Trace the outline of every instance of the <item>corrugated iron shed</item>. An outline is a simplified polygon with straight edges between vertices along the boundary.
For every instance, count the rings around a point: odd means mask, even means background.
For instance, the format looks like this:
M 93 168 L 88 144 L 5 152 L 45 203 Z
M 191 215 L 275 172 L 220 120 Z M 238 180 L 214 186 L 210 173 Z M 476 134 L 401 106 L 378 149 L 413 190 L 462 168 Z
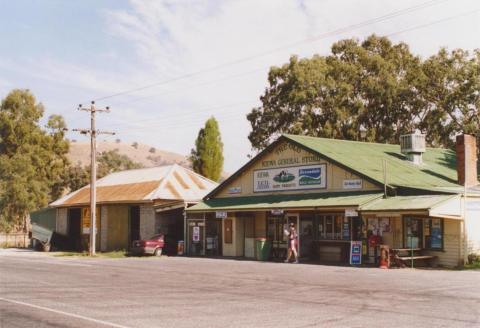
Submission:
M 217 186 L 217 183 L 177 164 L 172 165 L 124 171 L 113 173 L 97 181 L 97 203 L 129 203 L 152 202 L 158 200 L 180 200 L 190 202 L 195 202 L 200 200 L 209 192 Z M 61 198 L 50 204 L 53 207 L 61 207 L 68 206 L 85 205 L 89 203 L 90 189 L 88 185 Z

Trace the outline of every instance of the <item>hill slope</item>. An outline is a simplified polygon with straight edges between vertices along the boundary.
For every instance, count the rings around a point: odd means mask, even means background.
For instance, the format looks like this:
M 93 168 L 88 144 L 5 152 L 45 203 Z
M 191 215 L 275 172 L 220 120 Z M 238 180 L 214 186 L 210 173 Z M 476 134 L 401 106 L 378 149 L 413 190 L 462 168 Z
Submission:
M 156 149 L 154 150 L 151 146 L 140 144 L 135 148 L 130 144 L 119 142 L 119 143 L 112 141 L 97 141 L 97 152 L 100 153 L 104 151 L 108 151 L 117 149 L 119 153 L 128 156 L 133 161 L 141 164 L 147 167 L 166 165 L 175 163 L 187 167 L 191 166 L 189 161 L 186 156 L 171 152 Z M 85 166 L 90 164 L 90 142 L 70 142 L 70 149 L 68 157 L 73 165 L 77 165 Z

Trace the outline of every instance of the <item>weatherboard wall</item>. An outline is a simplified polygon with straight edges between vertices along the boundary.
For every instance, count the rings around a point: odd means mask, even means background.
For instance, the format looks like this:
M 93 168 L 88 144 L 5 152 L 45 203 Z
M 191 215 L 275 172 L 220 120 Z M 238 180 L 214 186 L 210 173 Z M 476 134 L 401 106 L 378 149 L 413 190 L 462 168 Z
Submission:
M 282 193 L 307 193 L 330 192 L 369 191 L 374 191 L 382 189 L 362 178 L 342 168 L 323 159 L 318 156 L 288 142 L 281 142 L 267 153 L 257 158 L 255 162 L 222 188 L 214 197 L 227 197 L 258 196 Z M 321 166 L 325 165 L 325 185 L 312 186 L 311 189 L 272 191 L 254 191 L 254 175 L 269 169 L 272 172 L 280 168 L 285 168 L 285 171 L 299 167 L 304 167 Z M 350 182 L 356 183 L 356 186 L 344 186 Z

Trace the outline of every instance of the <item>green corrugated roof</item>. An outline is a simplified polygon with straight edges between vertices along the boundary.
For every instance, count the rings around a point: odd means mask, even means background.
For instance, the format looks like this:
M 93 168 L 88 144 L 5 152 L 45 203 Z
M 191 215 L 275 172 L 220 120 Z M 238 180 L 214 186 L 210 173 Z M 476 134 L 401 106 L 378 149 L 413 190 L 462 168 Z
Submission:
M 376 193 L 365 193 L 352 192 L 348 193 L 325 193 L 303 194 L 289 194 L 269 195 L 242 197 L 233 197 L 208 199 L 186 210 L 190 212 L 202 211 L 221 211 L 260 210 L 292 208 L 336 207 L 359 206 L 382 196 L 382 194 Z
M 416 165 L 405 160 L 399 145 L 361 142 L 292 135 L 282 135 L 287 139 L 313 151 L 342 166 L 354 171 L 379 183 L 383 183 L 383 173 L 382 164 L 383 160 L 387 160 L 387 184 L 391 186 L 399 186 L 423 189 L 450 188 L 460 187 L 457 183 L 456 158 L 455 152 L 447 149 L 433 148 L 427 148 L 423 156 L 423 165 Z
M 450 199 L 457 197 L 456 195 L 424 195 L 422 196 L 399 196 L 383 199 L 384 198 L 374 200 L 359 207 L 359 211 L 390 211 L 413 210 L 429 210 L 442 203 Z

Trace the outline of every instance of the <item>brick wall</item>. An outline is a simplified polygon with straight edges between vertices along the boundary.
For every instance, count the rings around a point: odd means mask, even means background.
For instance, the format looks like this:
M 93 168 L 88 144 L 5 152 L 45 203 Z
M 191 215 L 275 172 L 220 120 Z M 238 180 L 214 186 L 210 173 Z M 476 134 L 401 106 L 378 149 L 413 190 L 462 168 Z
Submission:
M 155 211 L 152 205 L 141 205 L 140 208 L 140 238 L 143 239 L 151 237 L 152 235 L 156 233 L 155 228 Z
M 478 184 L 477 177 L 477 154 L 476 137 L 471 135 L 464 134 L 456 137 L 457 168 L 458 179 L 458 183 L 462 185 L 465 183 L 468 186 L 473 186 Z
M 66 208 L 59 208 L 57 209 L 56 218 L 56 231 L 60 234 L 67 235 L 67 223 L 68 209 Z

